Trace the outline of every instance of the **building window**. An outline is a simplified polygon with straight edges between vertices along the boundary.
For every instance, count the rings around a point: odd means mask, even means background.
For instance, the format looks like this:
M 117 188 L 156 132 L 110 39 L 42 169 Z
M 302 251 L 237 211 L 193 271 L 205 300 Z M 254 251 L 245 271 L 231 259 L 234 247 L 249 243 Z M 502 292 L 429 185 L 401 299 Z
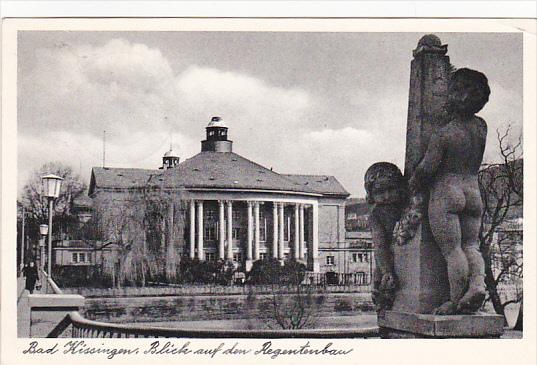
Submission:
M 267 253 L 260 253 L 259 257 L 260 257 L 261 260 L 265 260 L 267 257 Z
M 209 252 L 207 253 L 206 254 L 206 260 L 209 261 L 216 261 L 216 253 L 214 252 Z
M 352 256 L 352 261 L 355 263 L 360 263 L 369 262 L 369 254 L 367 253 L 353 253 Z
M 236 253 L 234 253 L 233 256 L 233 261 L 238 262 L 242 262 L 242 253 L 240 252 Z
M 237 228 L 232 228 L 232 238 L 236 240 L 239 240 L 240 238 L 240 228 L 236 227 Z
M 240 220 L 241 216 L 239 209 L 233 209 L 232 212 L 232 219 L 235 221 Z
M 266 241 L 267 223 L 265 218 L 261 219 L 260 220 L 260 241 L 264 242 Z
M 209 131 L 209 136 L 213 136 L 214 135 L 214 131 Z
M 78 254 L 76 253 L 72 253 L 72 262 L 74 263 L 78 263 Z
M 329 265 L 335 265 L 335 257 L 333 256 L 326 256 L 326 264 Z
M 287 219 L 284 220 L 284 240 L 285 242 L 289 242 L 290 240 L 290 218 L 291 217 L 287 216 Z
M 205 240 L 210 241 L 214 241 L 216 238 L 216 227 L 214 226 L 210 226 L 205 228 Z
M 83 263 L 87 261 L 86 260 L 85 253 L 79 253 L 79 262 Z
M 215 220 L 216 216 L 216 214 L 215 210 L 211 209 L 207 209 L 206 212 L 206 220 L 210 221 Z

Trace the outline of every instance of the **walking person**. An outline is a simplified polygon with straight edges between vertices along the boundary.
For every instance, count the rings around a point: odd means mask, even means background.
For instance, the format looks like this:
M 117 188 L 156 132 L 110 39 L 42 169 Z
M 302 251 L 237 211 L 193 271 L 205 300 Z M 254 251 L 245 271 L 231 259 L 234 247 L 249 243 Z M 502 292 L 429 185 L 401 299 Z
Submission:
M 37 267 L 34 261 L 31 261 L 28 266 L 24 268 L 23 273 L 26 279 L 25 287 L 26 291 L 27 289 L 32 295 L 34 290 L 36 282 L 38 279 L 38 274 Z

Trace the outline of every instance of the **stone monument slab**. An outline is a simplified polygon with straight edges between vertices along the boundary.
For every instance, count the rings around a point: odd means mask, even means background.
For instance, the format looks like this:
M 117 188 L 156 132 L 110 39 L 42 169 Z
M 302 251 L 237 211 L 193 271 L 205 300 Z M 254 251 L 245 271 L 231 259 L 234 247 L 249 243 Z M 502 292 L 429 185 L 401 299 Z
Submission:
M 503 333 L 503 325 L 504 321 L 502 316 L 494 314 L 452 315 L 437 315 L 413 313 L 393 311 L 386 311 L 378 318 L 379 326 L 385 330 L 381 335 L 385 338 L 499 338 Z

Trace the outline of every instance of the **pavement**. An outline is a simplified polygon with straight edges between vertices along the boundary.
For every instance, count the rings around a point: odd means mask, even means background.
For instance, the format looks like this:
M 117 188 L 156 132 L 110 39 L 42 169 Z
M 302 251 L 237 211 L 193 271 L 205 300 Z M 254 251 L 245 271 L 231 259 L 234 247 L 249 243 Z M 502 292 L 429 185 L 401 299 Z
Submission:
M 29 291 L 25 290 L 25 278 L 21 276 L 17 278 L 17 333 L 19 338 L 25 338 L 29 337 L 30 319 L 30 311 L 28 299 Z M 42 292 L 39 290 L 34 290 L 34 294 Z

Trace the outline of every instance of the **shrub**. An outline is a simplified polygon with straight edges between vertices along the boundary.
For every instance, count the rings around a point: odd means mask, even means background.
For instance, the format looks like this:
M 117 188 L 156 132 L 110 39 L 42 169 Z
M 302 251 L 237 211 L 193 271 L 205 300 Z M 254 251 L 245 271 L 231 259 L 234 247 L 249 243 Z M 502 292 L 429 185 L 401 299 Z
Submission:
M 181 282 L 186 283 L 217 284 L 225 285 L 230 283 L 235 270 L 232 262 L 222 260 L 214 261 L 201 261 L 196 258 L 192 259 L 187 257 L 181 260 L 178 270 Z
M 112 287 L 112 282 L 111 278 L 102 274 L 98 266 L 53 266 L 52 271 L 52 278 L 60 288 L 65 287 L 88 287 L 103 288 Z
M 264 285 L 275 284 L 288 285 L 292 284 L 294 285 L 299 284 L 303 281 L 306 271 L 306 267 L 302 264 L 295 261 L 285 261 L 283 267 L 279 260 L 274 258 L 268 258 L 263 260 L 258 260 L 253 263 L 252 268 L 248 275 L 247 280 L 248 283 L 254 285 Z

